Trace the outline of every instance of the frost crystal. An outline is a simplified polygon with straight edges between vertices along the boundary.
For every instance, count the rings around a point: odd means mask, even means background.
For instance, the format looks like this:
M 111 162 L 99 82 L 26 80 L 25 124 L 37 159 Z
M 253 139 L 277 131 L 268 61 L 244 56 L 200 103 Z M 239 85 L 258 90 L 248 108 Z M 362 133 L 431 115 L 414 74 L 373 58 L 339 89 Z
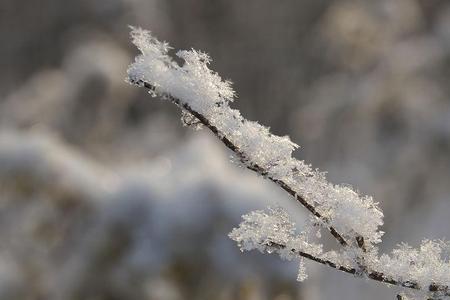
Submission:
M 295 231 L 294 223 L 291 222 L 288 215 L 280 208 L 270 208 L 268 213 L 261 211 L 254 211 L 243 216 L 244 222 L 240 224 L 240 227 L 235 229 L 229 234 L 230 238 L 236 241 L 241 250 L 247 250 L 257 249 L 262 252 L 267 251 L 273 252 L 274 245 L 284 245 L 293 239 Z
M 449 243 L 440 240 L 436 241 L 424 240 L 417 250 L 404 243 L 400 244 L 397 248 L 393 250 L 391 255 L 382 255 L 379 260 L 378 267 L 380 271 L 395 278 L 396 277 L 406 280 L 413 280 L 418 283 L 420 288 L 425 288 L 433 284 L 437 284 L 445 286 L 450 285 L 450 276 Z
M 256 249 L 261 252 L 274 253 L 278 253 L 282 259 L 291 260 L 299 257 L 299 253 L 307 253 L 317 257 L 321 257 L 323 253 L 321 245 L 311 243 L 308 239 L 308 232 L 303 232 L 298 235 L 296 234 L 295 225 L 290 219 L 287 213 L 281 208 L 269 208 L 268 213 L 261 211 L 254 211 L 243 216 L 243 221 L 238 228 L 235 228 L 229 235 L 231 239 L 235 240 L 242 251 L 247 251 Z M 300 257 L 300 265 L 298 278 L 303 280 L 307 278 L 306 271 L 303 264 L 303 258 Z
M 448 244 L 440 241 L 424 241 L 418 250 L 403 244 L 390 255 L 378 255 L 376 244 L 381 242 L 382 232 L 379 227 L 383 224 L 383 214 L 371 197 L 361 195 L 347 185 L 335 185 L 327 181 L 324 174 L 292 156 L 292 152 L 299 147 L 288 138 L 271 134 L 268 128 L 243 118 L 239 111 L 229 107 L 235 96 L 230 82 L 222 80 L 220 76 L 209 69 L 210 57 L 205 53 L 194 50 L 177 51 L 176 55 L 185 62 L 180 66 L 169 55 L 170 46 L 154 38 L 148 31 L 133 28 L 131 35 L 133 42 L 142 53 L 128 69 L 128 82 L 149 87 L 151 95 L 157 95 L 174 102 L 184 110 L 182 118 L 184 124 L 196 127 L 200 122 L 209 128 L 233 150 L 236 160 L 265 177 L 269 178 L 283 188 L 288 187 L 291 194 L 300 196 L 314 216 L 308 228 L 300 234 L 296 234 L 294 224 L 282 209 L 271 209 L 267 212 L 255 211 L 243 216 L 244 221 L 230 233 L 230 237 L 237 242 L 242 251 L 256 249 L 262 252 L 277 253 L 284 259 L 304 257 L 343 271 L 377 280 L 415 289 L 433 292 L 432 298 L 450 295 L 450 267 L 448 253 Z M 339 251 L 323 252 L 320 244 L 312 243 L 309 239 L 310 233 L 316 233 L 316 238 L 320 238 L 320 231 L 317 226 L 338 233 L 343 249 Z M 298 277 L 300 281 L 306 278 L 304 264 L 301 258 Z
M 220 135 L 225 136 L 238 148 L 242 155 L 242 159 L 247 166 L 257 166 L 266 171 L 264 175 L 278 181 L 282 181 L 294 189 L 294 192 L 301 196 L 320 213 L 327 222 L 326 226 L 332 226 L 345 238 L 353 242 L 356 236 L 362 236 L 367 243 L 378 243 L 383 233 L 378 229 L 382 224 L 383 214 L 371 197 L 361 196 L 347 186 L 333 185 L 326 180 L 324 174 L 311 168 L 308 164 L 292 157 L 292 153 L 298 146 L 285 136 L 277 136 L 270 133 L 268 128 L 255 122 L 244 119 L 238 110 L 232 109 L 228 104 L 234 100 L 235 94 L 229 81 L 223 81 L 218 74 L 207 68 L 211 61 L 207 54 L 194 50 L 177 51 L 176 55 L 185 61 L 181 67 L 167 54 L 170 48 L 167 43 L 158 42 L 148 31 L 134 28 L 131 34 L 134 43 L 142 53 L 128 69 L 128 81 L 137 84 L 147 83 L 153 87 L 152 92 L 161 95 L 170 95 L 178 99 L 185 105 L 202 115 L 217 129 Z
M 307 279 L 308 276 L 306 272 L 305 261 L 304 263 L 304 258 L 300 258 L 299 265 L 297 280 L 297 281 L 302 282 Z
M 181 116 L 181 120 L 183 125 L 189 127 L 193 128 L 194 130 L 198 130 L 202 129 L 202 123 L 193 115 L 189 112 L 183 109 L 182 108 Z

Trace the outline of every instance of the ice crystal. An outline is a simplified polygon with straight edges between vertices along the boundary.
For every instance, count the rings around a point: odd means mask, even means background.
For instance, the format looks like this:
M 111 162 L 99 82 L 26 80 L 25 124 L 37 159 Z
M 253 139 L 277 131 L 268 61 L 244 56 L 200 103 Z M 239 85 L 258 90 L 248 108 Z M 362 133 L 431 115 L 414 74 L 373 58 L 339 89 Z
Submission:
M 304 263 L 304 258 L 300 258 L 299 265 L 298 273 L 297 277 L 297 281 L 302 282 L 308 278 L 308 276 L 306 272 L 305 261 Z
M 183 109 L 182 108 L 181 116 L 181 120 L 183 125 L 189 127 L 193 128 L 194 130 L 198 130 L 202 129 L 202 123 L 193 115 L 189 112 Z
M 317 244 L 311 243 L 308 239 L 308 235 L 305 231 L 300 234 L 296 234 L 295 224 L 290 219 L 288 214 L 281 208 L 269 208 L 268 212 L 260 211 L 253 211 L 243 216 L 243 221 L 238 228 L 235 228 L 229 235 L 231 239 L 235 240 L 242 251 L 247 251 L 256 249 L 262 252 L 276 252 L 284 259 L 290 260 L 294 258 L 298 257 L 298 252 L 304 252 L 319 256 L 322 254 L 322 246 Z
M 222 80 L 218 74 L 210 70 L 208 66 L 212 60 L 207 54 L 194 50 L 179 51 L 175 54 L 185 62 L 181 66 L 170 57 L 168 52 L 170 48 L 167 43 L 158 42 L 148 31 L 134 28 L 131 33 L 133 42 L 142 53 L 128 69 L 128 81 L 137 84 L 147 83 L 153 87 L 152 92 L 161 95 L 170 95 L 180 100 L 181 104 L 187 106 L 205 117 L 218 130 L 219 134 L 226 137 L 238 148 L 242 155 L 242 159 L 249 166 L 257 166 L 266 171 L 264 175 L 287 184 L 317 210 L 330 225 L 351 242 L 358 236 L 363 236 L 367 243 L 378 243 L 383 233 L 378 229 L 382 224 L 383 214 L 371 197 L 361 196 L 347 186 L 333 185 L 326 180 L 324 174 L 311 168 L 308 164 L 293 157 L 292 153 L 298 146 L 285 136 L 277 136 L 270 133 L 269 129 L 255 122 L 244 119 L 238 110 L 232 109 L 229 105 L 233 100 L 235 95 L 230 82 Z
M 438 241 L 424 241 L 418 250 L 403 244 L 390 255 L 378 255 L 376 244 L 381 242 L 383 231 L 379 230 L 383 222 L 383 213 L 370 196 L 363 196 L 347 185 L 336 185 L 327 181 L 324 173 L 312 168 L 309 164 L 294 158 L 291 153 L 299 147 L 286 136 L 278 136 L 271 134 L 268 128 L 242 117 L 239 111 L 229 107 L 235 96 L 230 82 L 222 80 L 220 76 L 209 69 L 211 58 L 205 53 L 194 50 L 177 51 L 176 55 L 185 62 L 181 65 L 175 62 L 169 54 L 170 48 L 167 43 L 160 42 L 147 31 L 135 28 L 131 32 L 133 42 L 142 53 L 128 69 L 128 82 L 148 87 L 153 95 L 157 95 L 174 102 L 185 110 L 182 119 L 185 125 L 197 125 L 200 118 L 207 121 L 207 126 L 233 146 L 235 160 L 284 187 L 288 187 L 303 199 L 315 210 L 315 216 L 310 224 L 316 224 L 297 235 L 294 224 L 284 210 L 271 208 L 267 213 L 263 211 L 255 211 L 243 216 L 244 221 L 230 233 L 230 237 L 237 242 L 242 251 L 256 249 L 262 252 L 277 253 L 284 259 L 307 257 L 334 267 L 343 266 L 357 275 L 381 274 L 385 280 L 425 290 L 437 285 L 447 293 L 450 282 L 450 266 L 448 258 L 448 244 Z M 327 229 L 333 228 L 346 241 L 341 244 L 347 245 L 340 251 L 323 252 L 321 244 L 311 242 L 308 236 L 316 234 L 316 239 L 321 237 L 317 225 Z M 299 281 L 307 278 L 302 260 L 299 269 Z
M 295 224 L 290 219 L 287 213 L 281 208 L 269 208 L 268 212 L 260 211 L 254 211 L 243 216 L 243 221 L 238 228 L 235 228 L 229 235 L 231 239 L 235 240 L 242 251 L 247 251 L 256 249 L 261 252 L 274 253 L 278 253 L 282 259 L 289 260 L 296 258 L 300 258 L 300 264 L 298 278 L 300 282 L 307 278 L 306 271 L 303 264 L 303 259 L 300 253 L 307 253 L 320 258 L 323 254 L 322 245 L 316 244 L 309 241 L 308 237 L 309 233 L 305 231 L 299 234 L 296 234 Z
M 449 248 L 449 243 L 439 240 L 435 241 L 427 240 L 423 240 L 419 248 L 416 249 L 405 243 L 400 244 L 397 248 L 393 250 L 391 255 L 382 255 L 378 261 L 377 268 L 382 272 L 391 277 L 396 277 L 402 280 L 412 280 L 418 283 L 420 288 L 426 288 L 433 284 L 448 286 L 450 283 L 450 263 L 448 254 Z

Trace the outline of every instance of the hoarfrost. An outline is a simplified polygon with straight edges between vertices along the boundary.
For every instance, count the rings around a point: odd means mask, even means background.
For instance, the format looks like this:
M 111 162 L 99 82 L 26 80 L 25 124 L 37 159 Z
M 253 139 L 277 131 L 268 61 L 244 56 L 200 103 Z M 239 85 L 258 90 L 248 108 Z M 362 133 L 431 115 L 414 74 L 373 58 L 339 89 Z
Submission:
M 128 82 L 139 85 L 147 84 L 151 93 L 173 101 L 183 109 L 197 113 L 209 122 L 210 128 L 214 128 L 220 138 L 225 137 L 235 148 L 235 154 L 241 163 L 275 182 L 292 189 L 294 195 L 298 195 L 318 213 L 313 221 L 323 228 L 336 230 L 345 241 L 342 251 L 323 252 L 322 245 L 311 242 L 308 237 L 313 230 L 307 229 L 300 234 L 295 234 L 295 225 L 289 218 L 286 212 L 280 209 L 270 209 L 268 213 L 261 211 L 255 211 L 243 216 L 244 221 L 230 233 L 230 237 L 237 242 L 242 251 L 256 249 L 262 252 L 277 253 L 284 259 L 293 259 L 306 254 L 312 256 L 326 264 L 337 268 L 343 266 L 357 275 L 378 274 L 386 280 L 420 289 L 430 288 L 438 285 L 445 288 L 444 295 L 448 295 L 448 286 L 450 282 L 450 266 L 448 260 L 448 244 L 438 241 L 423 241 L 419 249 L 414 249 L 404 244 L 389 255 L 378 255 L 376 244 L 380 243 L 383 232 L 379 229 L 383 223 L 383 213 L 370 196 L 363 196 L 347 185 L 336 185 L 327 181 L 324 173 L 314 169 L 308 164 L 293 157 L 292 152 L 299 147 L 286 136 L 278 136 L 271 134 L 268 128 L 242 117 L 239 111 L 228 106 L 236 98 L 230 82 L 222 80 L 220 76 L 208 68 L 211 58 L 203 52 L 192 50 L 177 51 L 176 55 L 183 60 L 185 64 L 179 65 L 169 55 L 169 45 L 156 39 L 147 31 L 137 28 L 132 28 L 132 41 L 142 53 L 128 69 Z M 184 124 L 195 125 L 197 119 L 189 114 L 183 114 Z M 307 278 L 302 261 L 299 268 L 299 281 Z M 320 232 L 315 228 L 316 238 L 320 238 Z
M 296 235 L 295 223 L 291 221 L 289 215 L 281 208 L 269 208 L 268 212 L 260 211 L 253 211 L 243 216 L 243 221 L 238 228 L 233 229 L 229 236 L 231 239 L 235 240 L 242 251 L 247 251 L 256 249 L 262 252 L 266 252 L 271 253 L 275 252 L 279 254 L 281 258 L 288 260 L 299 257 L 299 252 L 310 254 L 317 257 L 321 257 L 323 253 L 322 245 L 313 243 L 309 241 L 309 231 L 304 231 Z
M 389 274 L 393 277 L 398 277 L 403 280 L 414 280 L 419 284 L 419 288 L 426 288 L 433 285 L 443 285 L 447 286 L 450 282 L 449 243 L 441 240 L 434 241 L 428 240 L 423 240 L 419 248 L 416 249 L 405 243 L 400 244 L 397 248 L 393 250 L 390 256 L 383 254 L 380 258 L 377 266 L 382 273 Z
M 304 258 L 300 258 L 299 264 L 299 268 L 298 272 L 297 281 L 302 282 L 308 278 L 308 276 L 306 272 L 306 268 L 304 260 Z
M 138 84 L 147 83 L 153 87 L 152 92 L 161 95 L 169 95 L 180 100 L 182 105 L 186 105 L 203 116 L 210 121 L 211 125 L 218 129 L 218 133 L 228 138 L 241 152 L 247 166 L 257 166 L 267 171 L 265 175 L 275 180 L 282 181 L 289 185 L 310 204 L 330 223 L 326 226 L 332 226 L 342 235 L 352 242 L 356 236 L 363 236 L 366 242 L 375 244 L 379 242 L 383 232 L 379 231 L 379 227 L 383 224 L 383 214 L 371 197 L 361 196 L 347 186 L 334 185 L 326 181 L 324 174 L 311 168 L 308 164 L 292 157 L 292 152 L 299 147 L 286 136 L 277 136 L 270 133 L 269 129 L 255 122 L 244 119 L 238 110 L 232 109 L 228 104 L 234 100 L 235 94 L 229 81 L 223 81 L 218 74 L 207 68 L 211 61 L 207 54 L 194 50 L 177 51 L 176 55 L 185 61 L 181 67 L 168 54 L 169 47 L 167 43 L 158 42 L 148 31 L 134 28 L 132 32 L 133 42 L 142 53 L 128 69 L 128 81 Z

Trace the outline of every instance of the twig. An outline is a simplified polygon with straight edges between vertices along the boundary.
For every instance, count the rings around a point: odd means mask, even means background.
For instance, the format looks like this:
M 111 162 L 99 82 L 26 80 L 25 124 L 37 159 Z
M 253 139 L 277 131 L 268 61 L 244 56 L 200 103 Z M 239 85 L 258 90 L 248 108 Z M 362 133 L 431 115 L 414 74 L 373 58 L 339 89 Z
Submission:
M 163 97 L 174 103 L 194 116 L 220 140 L 242 161 L 246 161 L 246 157 L 244 153 L 213 125 L 211 123 L 205 116 L 194 110 L 187 104 L 167 93 L 158 93 Z M 316 217 L 321 220 L 326 224 L 330 222 L 324 217 L 310 204 L 300 195 L 295 192 L 293 188 L 281 180 L 268 176 L 268 171 L 256 164 L 252 163 L 253 164 L 246 164 L 247 168 L 269 179 L 291 195 Z M 330 232 L 342 246 L 346 247 L 348 244 L 344 238 L 338 233 L 334 227 L 328 226 Z M 155 91 L 155 87 L 148 83 L 141 80 L 133 81 L 130 77 L 130 81 L 138 86 L 143 86 L 152 91 Z
M 404 280 L 394 279 L 381 272 L 373 270 L 366 270 L 365 275 L 372 280 L 392 285 L 418 290 L 422 289 L 418 283 L 414 281 L 410 280 Z M 360 272 L 355 268 L 339 265 L 329 260 L 322 259 L 308 253 L 291 249 L 291 252 L 303 257 L 332 268 L 346 273 L 355 275 Z M 440 292 L 446 296 L 450 296 L 450 291 L 448 286 L 444 286 L 435 284 L 431 284 L 427 289 L 431 292 Z M 277 243 L 271 242 L 266 245 L 278 249 L 285 249 L 287 246 Z
M 195 117 L 206 127 L 242 161 L 246 163 L 246 156 L 239 148 L 223 134 L 219 130 L 216 126 L 212 125 L 210 121 L 204 116 L 179 99 L 174 97 L 170 94 L 159 92 L 159 95 L 167 99 L 188 112 Z M 323 216 L 310 204 L 302 196 L 297 194 L 288 184 L 281 180 L 268 176 L 268 171 L 256 164 L 246 164 L 247 168 L 269 179 L 291 195 L 317 218 L 321 220 L 326 224 L 330 224 L 327 218 Z M 362 264 L 362 268 L 366 277 L 376 281 L 412 289 L 418 290 L 422 289 L 418 283 L 412 280 L 404 280 L 394 279 L 390 276 L 374 270 L 369 270 Z M 290 250 L 298 255 L 316 262 L 346 273 L 355 275 L 361 271 L 351 267 L 339 265 L 332 261 L 319 258 L 309 253 L 294 250 Z M 450 296 L 450 288 L 446 286 L 436 284 L 430 284 L 427 288 L 429 292 L 439 292 L 446 296 Z M 328 229 L 332 235 L 344 247 L 348 246 L 347 242 L 336 230 L 333 226 L 328 226 Z M 134 80 L 130 77 L 130 81 L 138 86 L 143 86 L 151 91 L 155 92 L 155 86 L 141 80 Z M 367 250 L 363 236 L 356 236 L 356 243 L 363 252 Z M 281 244 L 271 243 L 270 246 L 280 249 L 286 248 L 286 246 Z

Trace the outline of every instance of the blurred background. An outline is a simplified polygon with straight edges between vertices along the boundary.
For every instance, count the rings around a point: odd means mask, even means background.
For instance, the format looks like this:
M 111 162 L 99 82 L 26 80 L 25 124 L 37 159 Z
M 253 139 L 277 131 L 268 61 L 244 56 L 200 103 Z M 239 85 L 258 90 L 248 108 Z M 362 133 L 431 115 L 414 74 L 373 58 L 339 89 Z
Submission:
M 284 205 L 300 224 L 308 216 L 275 186 L 229 163 L 230 155 L 207 131 L 194 132 L 181 126 L 177 108 L 125 83 L 126 69 L 138 51 L 129 43 L 129 25 L 141 26 L 178 49 L 194 48 L 208 52 L 214 60 L 211 67 L 233 83 L 239 97 L 234 105 L 246 117 L 271 127 L 275 134 L 288 135 L 302 147 L 295 155 L 328 173 L 330 181 L 354 185 L 361 193 L 373 195 L 385 212 L 383 251 L 389 251 L 401 240 L 416 246 L 422 238 L 450 238 L 450 1 L 441 0 L 278 0 L 92 0 L 62 1 L 58 0 L 0 1 L 0 243 L 0 299 L 101 300 L 141 299 L 158 300 L 198 299 L 279 300 L 302 299 L 393 299 L 394 290 L 373 282 L 365 282 L 311 263 L 307 265 L 310 277 L 303 283 L 296 282 L 297 263 L 258 253 L 241 253 L 227 235 L 246 212 L 272 205 Z

